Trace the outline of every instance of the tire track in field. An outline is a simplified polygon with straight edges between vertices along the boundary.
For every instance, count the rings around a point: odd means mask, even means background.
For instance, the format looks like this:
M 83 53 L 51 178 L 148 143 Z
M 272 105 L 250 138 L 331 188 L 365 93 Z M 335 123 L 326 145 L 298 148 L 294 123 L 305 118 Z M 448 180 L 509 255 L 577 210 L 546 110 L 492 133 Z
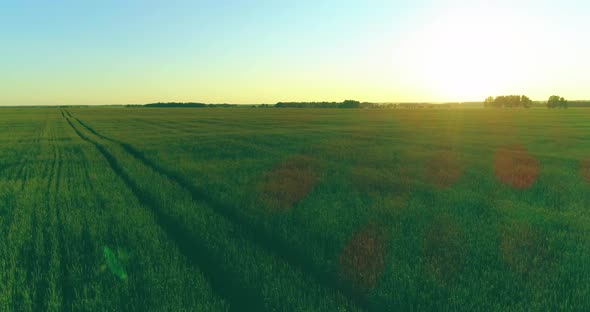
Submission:
M 52 270 L 54 263 L 60 261 L 58 253 L 53 253 L 59 249 L 58 245 L 59 241 L 56 224 L 57 222 L 55 212 L 57 207 L 55 179 L 59 179 L 59 175 L 58 171 L 61 164 L 55 135 L 51 130 L 52 125 L 48 124 L 46 128 L 46 147 L 53 152 L 43 156 L 50 156 L 52 161 L 50 165 L 46 164 L 48 160 L 41 161 L 44 167 L 41 176 L 43 178 L 47 176 L 47 186 L 44 195 L 44 204 L 40 205 L 34 207 L 33 217 L 36 224 L 33 230 L 35 265 L 38 270 L 36 278 L 35 287 L 33 294 L 33 307 L 35 311 L 48 310 L 55 305 L 59 305 L 62 296 L 58 290 L 57 294 L 49 291 L 55 284 L 58 279 L 54 279 L 56 274 L 62 273 L 57 267 L 57 272 Z
M 51 246 L 49 241 L 50 233 L 50 227 L 48 223 L 48 211 L 50 207 L 50 191 L 54 173 L 55 165 L 54 161 L 48 166 L 44 153 L 41 153 L 39 164 L 43 168 L 33 173 L 43 181 L 41 185 L 46 185 L 45 192 L 40 192 L 40 196 L 44 201 L 36 203 L 31 207 L 32 211 L 31 224 L 32 240 L 31 244 L 27 247 L 27 258 L 25 262 L 28 275 L 27 279 L 32 287 L 31 292 L 31 303 L 33 310 L 37 311 L 46 310 L 46 306 L 49 286 L 49 260 Z M 40 151 L 51 145 L 51 139 L 50 124 L 46 121 L 42 136 L 49 142 L 36 142 L 41 145 Z
M 66 310 L 70 307 L 74 293 L 69 276 L 70 276 L 67 266 L 67 262 L 68 256 L 66 250 L 66 238 L 64 232 L 64 219 L 61 212 L 61 209 L 58 205 L 59 201 L 57 199 L 58 193 L 60 189 L 61 180 L 61 176 L 63 169 L 61 159 L 58 163 L 56 183 L 55 185 L 56 199 L 55 205 L 57 224 L 57 229 L 60 263 L 60 277 L 59 282 L 61 286 L 62 304 L 63 309 Z
M 55 308 L 64 309 L 62 305 L 64 297 L 62 278 L 66 272 L 62 269 L 61 264 L 64 258 L 60 251 L 64 242 L 57 214 L 58 208 L 58 196 L 61 165 L 60 153 L 55 132 L 50 132 L 48 141 L 52 148 L 53 154 L 53 158 L 50 176 L 48 181 L 46 211 L 45 210 L 47 226 L 45 227 L 46 239 L 50 243 L 46 243 L 46 265 L 47 279 L 45 286 L 55 290 L 55 293 L 46 293 L 42 303 L 45 309 Z M 55 131 L 55 126 L 52 126 L 53 130 Z
M 122 180 L 143 206 L 149 208 L 155 215 L 155 220 L 170 240 L 176 243 L 180 252 L 184 255 L 188 262 L 201 271 L 210 283 L 214 293 L 216 295 L 230 303 L 230 307 L 232 311 L 265 311 L 264 304 L 256 296 L 252 296 L 250 291 L 246 289 L 235 289 L 236 285 L 227 285 L 226 281 L 231 280 L 231 276 L 224 272 L 216 260 L 209 256 L 207 250 L 201 246 L 193 243 L 185 238 L 189 236 L 179 227 L 175 223 L 172 219 L 161 212 L 159 208 L 148 199 L 150 195 L 143 192 L 140 188 L 123 170 L 115 157 L 100 144 L 92 140 L 78 130 L 72 123 L 70 119 L 66 117 L 66 120 L 70 126 L 83 141 L 87 142 L 96 147 L 99 152 L 103 155 L 113 170 Z
M 62 300 L 62 297 L 58 282 L 60 273 L 59 265 L 55 265 L 60 262 L 59 249 L 59 243 L 57 223 L 57 218 L 55 214 L 56 205 L 55 180 L 57 178 L 58 162 L 58 156 L 55 151 L 55 141 L 52 137 L 49 141 L 53 148 L 51 168 L 47 182 L 47 186 L 45 196 L 45 204 L 39 207 L 42 211 L 41 215 L 43 220 L 41 227 L 43 242 L 43 253 L 37 260 L 42 268 L 43 276 L 40 280 L 37 289 L 44 291 L 38 295 L 36 303 L 36 310 L 47 310 L 59 308 Z
M 31 292 L 30 294 L 32 302 L 31 304 L 34 310 L 39 310 L 38 304 L 39 300 L 38 292 L 40 287 L 40 284 L 38 280 L 40 272 L 33 272 L 36 268 L 36 263 L 35 259 L 38 258 L 35 248 L 37 245 L 38 231 L 37 233 L 38 223 L 38 207 L 34 206 L 29 208 L 31 209 L 31 241 L 25 248 L 23 265 L 26 270 L 27 274 L 27 279 L 28 283 L 31 288 Z
M 77 242 L 72 251 L 70 243 L 70 250 L 67 250 L 65 242 L 67 241 L 65 228 L 66 220 L 58 206 L 57 211 L 61 244 L 60 243 L 61 266 L 62 278 L 63 310 L 67 311 L 71 311 L 75 303 L 80 300 L 80 293 L 76 289 L 76 276 L 70 273 L 67 265 L 74 266 L 81 264 L 86 268 L 88 257 L 91 257 L 92 252 L 89 247 L 85 247 L 81 242 Z M 87 169 L 81 169 L 84 173 L 85 178 L 80 180 L 71 177 L 78 176 L 79 171 L 73 166 L 65 167 L 61 167 L 62 163 L 60 161 L 60 170 L 59 175 L 63 171 L 65 175 L 63 182 L 67 185 L 78 184 L 82 183 L 82 188 L 92 189 L 88 175 Z M 79 221 L 83 223 L 81 235 L 83 241 L 92 242 L 87 238 L 88 232 L 83 229 L 88 229 L 88 217 L 85 212 Z M 73 135 L 82 138 L 77 130 L 72 125 L 62 109 L 61 113 L 64 119 L 68 123 L 68 127 L 74 131 Z M 79 283 L 86 284 L 90 282 L 88 275 L 84 273 L 77 276 Z M 58 181 L 57 190 L 60 186 L 62 181 Z M 79 260 L 76 256 L 81 258 L 87 260 Z M 67 153 L 65 159 L 69 158 Z M 69 168 L 69 175 L 67 170 Z
M 67 261 L 68 257 L 65 246 L 66 240 L 64 232 L 64 221 L 61 212 L 61 207 L 59 207 L 59 195 L 61 183 L 62 168 L 61 151 L 55 142 L 54 147 L 55 157 L 57 165 L 56 172 L 56 178 L 53 190 L 54 194 L 53 201 L 56 216 L 57 226 L 57 239 L 59 259 L 59 269 L 60 275 L 58 279 L 60 287 L 62 303 L 61 307 L 63 310 L 67 310 L 71 303 L 71 298 L 73 298 L 73 289 L 69 278 L 69 273 L 67 269 Z M 62 116 L 65 118 L 63 111 L 61 111 Z
M 383 310 L 374 303 L 370 303 L 367 297 L 354 291 L 350 288 L 344 286 L 339 282 L 336 271 L 332 272 L 327 272 L 318 268 L 312 261 L 302 255 L 277 236 L 265 229 L 243 221 L 243 217 L 239 215 L 233 207 L 216 199 L 207 192 L 197 187 L 187 179 L 171 170 L 160 165 L 146 157 L 144 153 L 127 143 L 102 135 L 82 121 L 66 111 L 66 113 L 74 119 L 89 132 L 102 139 L 119 145 L 129 154 L 149 168 L 177 184 L 190 194 L 194 201 L 204 203 L 210 207 L 219 215 L 238 227 L 250 241 L 261 247 L 267 252 L 276 256 L 292 267 L 307 273 L 312 278 L 325 288 L 344 294 L 357 305 L 366 310 Z M 101 144 L 91 142 L 95 145 Z M 101 146 L 100 148 L 108 152 Z M 181 241 L 183 236 L 179 236 Z M 171 224 L 174 229 L 174 223 Z

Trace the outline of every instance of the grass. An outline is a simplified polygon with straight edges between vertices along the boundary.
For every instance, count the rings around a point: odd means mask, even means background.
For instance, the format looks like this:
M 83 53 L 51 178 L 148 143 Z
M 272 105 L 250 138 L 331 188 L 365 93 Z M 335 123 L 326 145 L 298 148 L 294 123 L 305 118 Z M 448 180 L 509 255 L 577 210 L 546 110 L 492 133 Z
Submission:
M 585 110 L 406 110 L 78 108 L 74 109 L 3 109 L 0 126 L 0 231 L 6 239 L 0 241 L 0 311 L 42 310 L 65 311 L 94 310 L 162 311 L 283 310 L 303 311 L 478 310 L 584 310 L 590 308 L 590 263 L 590 221 L 588 217 L 590 144 L 586 139 L 590 133 Z

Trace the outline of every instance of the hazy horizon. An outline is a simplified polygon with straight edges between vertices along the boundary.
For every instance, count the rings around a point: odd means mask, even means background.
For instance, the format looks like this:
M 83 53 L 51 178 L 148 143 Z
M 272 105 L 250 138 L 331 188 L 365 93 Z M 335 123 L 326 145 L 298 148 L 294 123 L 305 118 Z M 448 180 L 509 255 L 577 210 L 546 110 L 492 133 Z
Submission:
M 137 105 L 138 106 L 149 104 L 165 103 L 186 103 L 184 104 L 195 103 L 217 105 L 225 105 L 223 104 L 244 106 L 257 105 L 274 105 L 278 103 L 301 103 L 298 101 L 281 100 L 273 103 L 243 103 L 221 102 L 214 102 L 216 103 L 199 101 L 168 101 L 154 102 L 154 101 L 142 103 L 97 103 L 89 104 L 85 103 L 55 104 L 6 104 L 0 105 L 0 107 L 22 107 L 65 106 L 63 107 L 72 106 L 125 106 L 129 105 L 133 106 Z M 386 104 L 431 104 L 435 105 L 444 104 L 483 104 L 484 100 L 476 101 L 478 100 L 470 101 L 378 101 L 374 102 L 368 101 L 363 101 L 362 98 L 359 102 L 363 103 Z M 568 99 L 568 102 L 590 102 L 590 100 L 580 99 Z M 329 100 L 323 101 L 311 100 L 306 102 L 342 102 L 342 100 Z M 542 100 L 532 99 L 534 103 L 539 104 L 547 102 L 547 100 Z M 351 99 L 355 101 L 359 99 Z
M 580 1 L 500 1 L 483 4 L 470 1 L 421 1 L 301 1 L 294 3 L 262 1 L 235 1 L 231 2 L 203 1 L 150 2 L 140 1 L 87 3 L 62 1 L 46 2 L 6 1 L 3 6 L 0 33 L 4 42 L 1 54 L 0 105 L 83 105 L 138 104 L 158 102 L 189 102 L 254 104 L 287 101 L 339 101 L 350 99 L 371 102 L 471 102 L 502 94 L 525 94 L 537 101 L 543 101 L 555 93 L 574 101 L 590 98 L 586 91 L 590 81 L 590 62 L 584 57 L 590 53 L 590 42 L 583 37 L 590 31 L 590 24 L 585 22 L 590 4 Z

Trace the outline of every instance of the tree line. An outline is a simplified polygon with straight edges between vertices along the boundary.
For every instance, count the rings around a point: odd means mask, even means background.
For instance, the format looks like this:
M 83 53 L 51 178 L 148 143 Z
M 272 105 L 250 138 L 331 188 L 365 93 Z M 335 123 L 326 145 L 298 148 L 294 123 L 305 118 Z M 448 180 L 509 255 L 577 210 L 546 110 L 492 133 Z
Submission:
M 553 95 L 549 97 L 547 104 L 547 108 L 551 109 L 554 108 L 564 108 L 562 109 L 568 108 L 568 101 L 563 98 L 556 95 Z
M 488 96 L 484 101 L 484 107 L 489 108 L 529 108 L 533 106 L 533 101 L 528 97 L 524 95 L 505 95 L 496 97 Z M 551 95 L 546 104 L 547 108 L 568 108 L 568 101 L 562 97 L 555 95 Z
M 269 104 L 252 105 L 252 107 L 257 107 L 268 108 L 272 107 L 281 108 L 371 108 L 382 107 L 378 104 L 372 103 L 363 103 L 353 100 L 346 100 L 342 102 L 279 102 L 273 105 Z M 185 103 L 181 102 L 159 102 L 157 103 L 153 103 L 141 105 L 145 107 L 189 107 L 193 108 L 216 107 L 245 107 L 245 105 L 229 104 L 209 104 L 194 102 L 189 102 Z
M 376 105 L 372 103 L 362 103 L 358 101 L 352 100 L 346 100 L 342 102 L 279 102 L 274 105 L 274 107 L 281 108 L 371 108 Z
M 162 102 L 140 105 L 125 105 L 128 107 L 189 107 L 195 108 L 216 107 L 231 107 L 274 108 L 450 108 L 455 104 L 466 104 L 464 103 L 431 104 L 425 103 L 378 103 L 362 102 L 354 100 L 346 100 L 342 102 L 279 102 L 275 104 L 261 104 L 249 105 L 227 104 L 208 104 L 196 102 Z M 504 95 L 495 97 L 489 96 L 484 100 L 483 106 L 487 108 L 529 108 L 533 106 L 540 106 L 542 102 L 533 102 L 530 98 L 525 95 Z M 564 98 L 553 94 L 545 103 L 546 107 L 551 109 L 555 108 L 582 107 L 590 107 L 590 101 L 575 101 L 569 102 Z M 477 105 L 477 102 L 467 104 Z
M 176 107 L 174 108 L 183 107 L 197 108 L 208 107 L 238 107 L 238 105 L 236 104 L 209 104 L 193 102 L 189 102 L 185 103 L 181 102 L 170 102 L 162 103 L 164 102 L 160 102 L 158 103 L 152 103 L 143 105 L 143 106 L 148 107 Z
M 485 99 L 484 103 L 484 107 L 503 108 L 517 108 L 521 107 L 526 108 L 530 108 L 534 102 L 531 99 L 524 95 L 505 95 L 503 96 L 496 96 L 495 98 L 491 96 Z

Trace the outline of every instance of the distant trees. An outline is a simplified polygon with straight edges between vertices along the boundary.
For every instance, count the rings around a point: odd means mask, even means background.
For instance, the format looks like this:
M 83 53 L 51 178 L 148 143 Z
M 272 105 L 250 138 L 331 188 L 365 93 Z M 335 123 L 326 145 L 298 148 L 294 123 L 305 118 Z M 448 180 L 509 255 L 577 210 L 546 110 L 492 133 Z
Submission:
M 333 102 L 279 102 L 274 105 L 277 108 L 336 108 L 339 103 Z
M 495 101 L 494 97 L 490 96 L 486 98 L 484 102 L 484 107 L 494 107 L 494 103 Z
M 566 108 L 573 107 L 590 107 L 590 101 L 566 101 Z
M 170 102 L 164 103 L 160 102 L 158 103 L 154 103 L 146 104 L 143 106 L 148 107 L 206 107 L 207 105 L 203 103 L 196 103 L 192 102 L 188 103 Z
M 378 105 L 371 103 L 362 103 L 358 101 L 352 100 L 346 100 L 342 102 L 279 102 L 275 104 L 275 107 L 280 108 L 372 108 Z
M 531 99 L 524 95 L 504 95 L 506 96 L 489 97 L 484 100 L 484 107 L 503 108 L 517 108 L 521 107 L 526 108 L 530 108 L 534 102 Z
M 173 108 L 171 107 L 178 108 L 194 108 L 215 107 L 239 107 L 239 105 L 235 104 L 209 104 L 190 102 L 186 103 L 174 102 L 170 102 L 164 103 L 160 102 L 158 103 L 152 103 L 143 105 L 143 106 L 148 107 Z
M 568 101 L 564 99 L 565 98 L 555 95 L 551 95 L 553 96 L 550 96 L 547 102 L 547 106 L 549 109 L 556 108 L 561 108 L 565 109 L 568 108 Z
M 359 108 L 361 107 L 361 103 L 359 101 L 351 100 L 346 100 L 341 104 L 338 106 L 341 108 Z
M 531 99 L 524 95 L 521 96 L 520 105 L 525 108 L 529 108 L 532 107 L 533 103 L 533 101 Z
M 499 96 L 495 97 L 495 98 L 491 96 L 486 98 L 483 103 L 484 107 L 497 108 L 516 108 L 521 107 L 528 108 L 532 107 L 533 103 L 531 99 L 524 95 L 507 95 L 503 96 Z M 551 95 L 546 104 L 549 109 L 557 108 L 561 108 L 565 109 L 569 107 L 569 102 L 565 98 L 555 95 Z M 573 102 L 573 105 L 582 107 L 590 104 L 590 102 L 577 101 L 579 102 Z

